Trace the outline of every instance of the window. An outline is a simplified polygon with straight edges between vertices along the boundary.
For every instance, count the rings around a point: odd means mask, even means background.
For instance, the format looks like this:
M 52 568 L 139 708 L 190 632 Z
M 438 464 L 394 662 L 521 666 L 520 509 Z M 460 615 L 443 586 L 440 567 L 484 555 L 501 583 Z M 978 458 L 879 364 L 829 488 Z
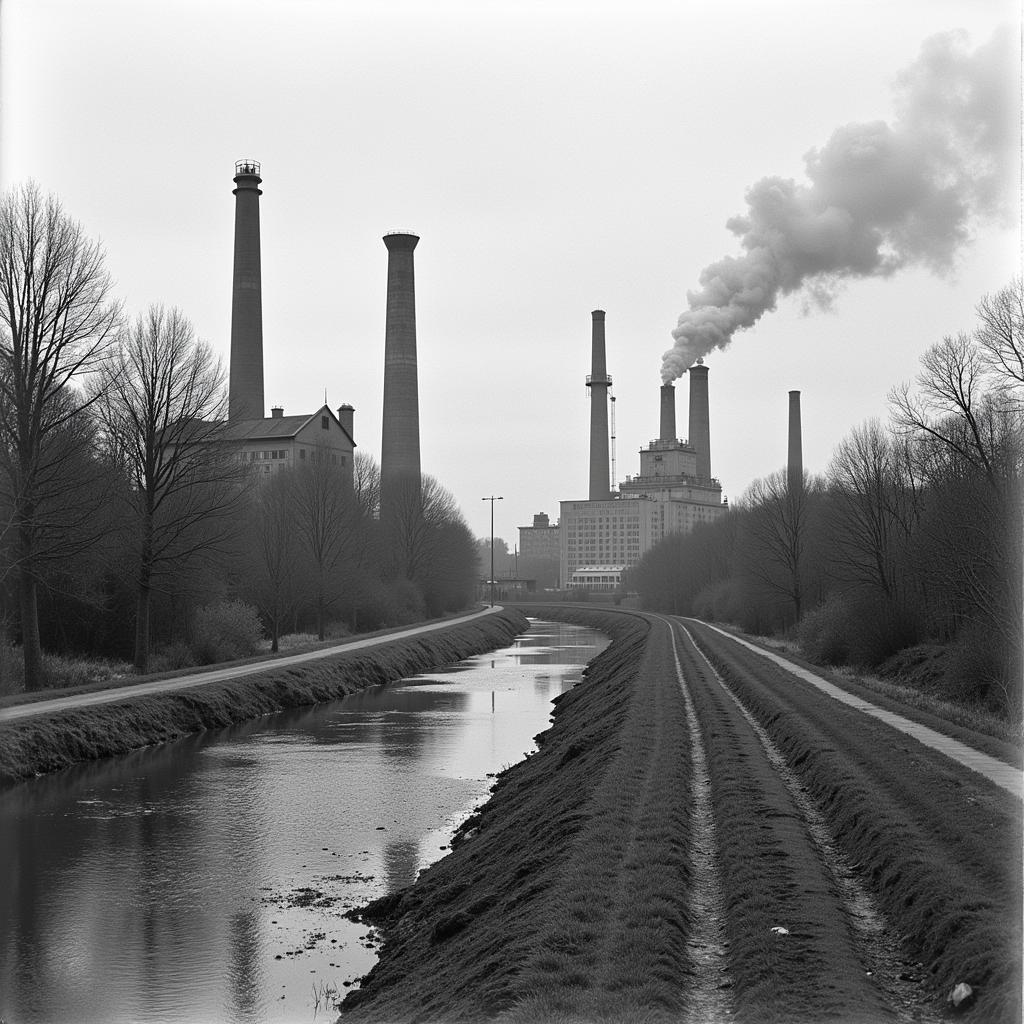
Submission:
M 329 420 L 328 416 L 324 415 L 321 418 L 321 425 L 322 429 L 327 430 L 329 429 Z
M 304 449 L 300 449 L 299 452 L 300 460 L 305 460 L 306 456 L 306 450 Z

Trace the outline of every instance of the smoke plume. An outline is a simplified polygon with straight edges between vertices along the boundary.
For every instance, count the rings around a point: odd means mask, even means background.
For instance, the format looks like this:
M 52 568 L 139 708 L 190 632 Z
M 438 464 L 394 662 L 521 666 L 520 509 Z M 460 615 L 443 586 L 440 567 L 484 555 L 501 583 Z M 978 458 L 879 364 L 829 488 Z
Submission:
M 752 326 L 784 296 L 802 289 L 808 302 L 827 309 L 845 279 L 889 276 L 906 266 L 921 265 L 941 274 L 952 269 L 959 249 L 970 240 L 972 226 L 980 220 L 1009 216 L 1014 181 L 1016 68 L 1009 31 L 1000 31 L 987 43 L 970 52 L 964 32 L 945 33 L 925 40 L 920 57 L 896 80 L 896 120 L 848 124 L 837 129 L 822 149 L 813 149 L 804 156 L 807 182 L 768 176 L 754 184 L 746 194 L 747 211 L 726 221 L 728 229 L 739 238 L 744 254 L 726 257 L 704 269 L 673 334 L 675 346 L 664 355 L 662 378 L 668 382 L 680 376 L 698 357 L 728 345 L 735 331 Z

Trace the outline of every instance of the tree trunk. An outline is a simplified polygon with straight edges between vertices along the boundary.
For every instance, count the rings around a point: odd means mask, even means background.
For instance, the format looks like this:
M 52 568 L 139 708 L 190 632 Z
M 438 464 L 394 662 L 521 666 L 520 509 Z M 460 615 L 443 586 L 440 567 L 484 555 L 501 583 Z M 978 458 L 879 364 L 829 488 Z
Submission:
M 19 574 L 19 593 L 25 686 L 26 692 L 37 691 L 45 688 L 39 627 L 36 579 L 32 574 L 30 561 L 22 564 Z
M 153 529 L 153 512 L 148 507 L 144 515 L 142 542 L 140 557 L 135 637 L 134 668 L 136 674 L 146 674 L 149 669 L 150 647 L 150 618 L 152 583 L 152 566 L 151 561 Z
M 150 621 L 151 587 L 148 580 L 140 583 L 137 596 L 137 605 L 134 658 L 134 669 L 137 674 L 146 674 L 149 669 L 150 645 Z

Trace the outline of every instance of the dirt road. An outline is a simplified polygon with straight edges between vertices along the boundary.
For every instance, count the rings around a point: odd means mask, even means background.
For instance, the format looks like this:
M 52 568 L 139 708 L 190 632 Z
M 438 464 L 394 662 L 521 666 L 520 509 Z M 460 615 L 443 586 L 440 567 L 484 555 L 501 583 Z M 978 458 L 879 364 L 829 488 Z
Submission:
M 561 700 L 538 753 L 507 773 L 453 852 L 377 913 L 387 935 L 382 960 L 347 1004 L 356 1020 L 648 1021 L 925 1022 L 946 1019 L 946 997 L 962 982 L 974 993 L 961 1009 L 986 1022 L 1020 1021 L 1021 887 L 1020 770 L 996 763 L 994 779 L 853 702 L 844 702 L 812 680 L 707 625 L 656 616 L 634 616 L 630 629 L 597 660 L 587 681 Z

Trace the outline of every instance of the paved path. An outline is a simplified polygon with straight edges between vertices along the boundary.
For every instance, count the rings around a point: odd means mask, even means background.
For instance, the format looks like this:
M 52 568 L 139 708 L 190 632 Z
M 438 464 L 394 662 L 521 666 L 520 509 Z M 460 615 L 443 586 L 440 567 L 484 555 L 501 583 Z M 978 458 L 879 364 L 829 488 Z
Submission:
M 837 700 L 855 709 L 882 721 L 987 778 L 1021 800 L 1024 789 L 1024 774 L 1016 768 L 936 731 L 864 700 L 785 658 L 718 628 L 705 623 L 707 627 L 767 659 Z
M 375 637 L 350 641 L 312 651 L 183 676 L 163 679 L 46 700 L 0 709 L 0 723 L 76 708 L 124 700 L 132 697 L 177 691 L 299 664 L 342 653 L 366 649 L 467 623 L 484 616 L 502 611 L 501 605 L 466 615 Z

